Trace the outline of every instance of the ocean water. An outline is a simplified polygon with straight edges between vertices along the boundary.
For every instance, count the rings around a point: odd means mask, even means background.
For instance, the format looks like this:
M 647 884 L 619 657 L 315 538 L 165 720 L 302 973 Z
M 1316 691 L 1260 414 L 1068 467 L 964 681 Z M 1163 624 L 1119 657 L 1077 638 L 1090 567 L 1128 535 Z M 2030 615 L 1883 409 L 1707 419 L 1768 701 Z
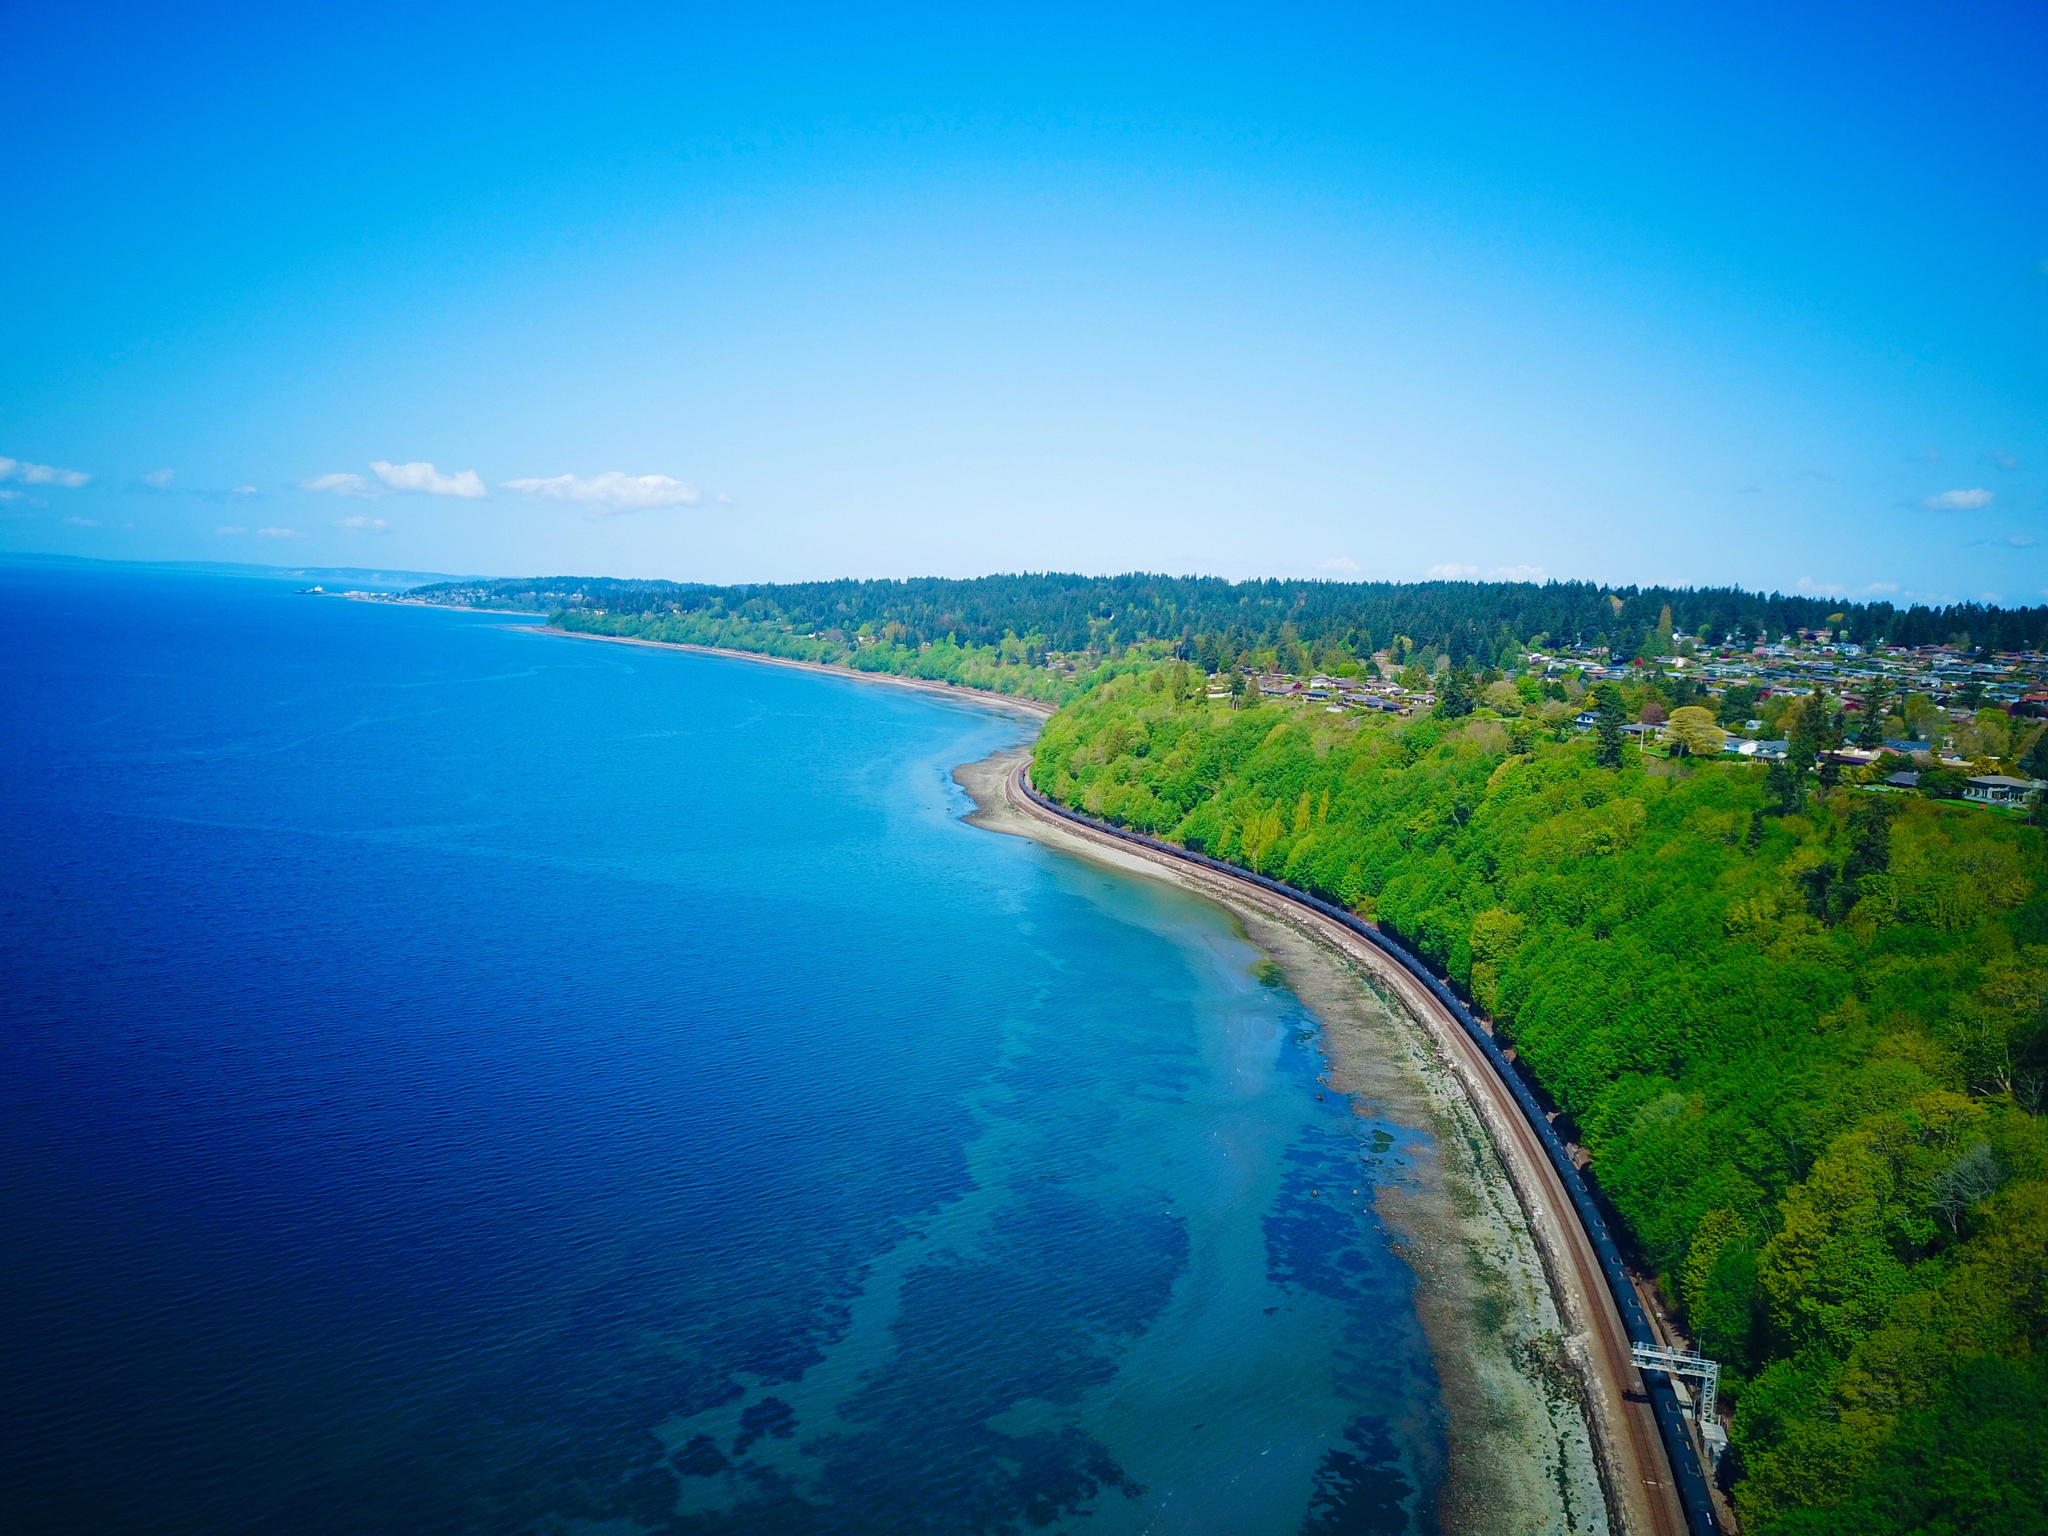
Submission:
M 968 826 L 950 768 L 1024 736 L 1015 719 L 940 699 L 783 669 L 532 634 L 512 619 L 297 596 L 278 581 L 0 563 L 0 1323 L 5 1345 L 0 1501 L 15 1532 L 1385 1532 L 1428 1529 L 1442 1461 L 1441 1407 L 1404 1267 L 1372 1209 L 1373 1182 L 1401 1178 L 1422 1133 L 1362 1115 L 1320 1085 L 1319 1027 L 1218 911 L 1177 892 Z

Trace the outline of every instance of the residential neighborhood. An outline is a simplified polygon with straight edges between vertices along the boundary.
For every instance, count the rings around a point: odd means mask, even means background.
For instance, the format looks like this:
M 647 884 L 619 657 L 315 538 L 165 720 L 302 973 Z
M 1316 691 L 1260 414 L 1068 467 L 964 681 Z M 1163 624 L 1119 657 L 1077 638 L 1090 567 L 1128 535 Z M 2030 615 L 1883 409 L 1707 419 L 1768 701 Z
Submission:
M 1605 648 L 1534 645 L 1518 649 L 1514 666 L 1484 669 L 1465 679 L 1473 712 L 1586 732 L 1598 724 L 1593 690 L 1612 683 L 1627 703 L 1626 736 L 1651 755 L 1698 755 L 1676 741 L 1669 720 L 1680 707 L 1704 712 L 1715 751 L 1727 757 L 1773 764 L 1796 754 L 1789 724 L 1819 701 L 1829 718 L 1814 770 L 1881 793 L 1927 793 L 2004 810 L 2025 810 L 2048 785 L 2026 767 L 2048 720 L 2048 656 L 2040 652 L 1989 652 L 1959 644 L 1910 648 L 1859 644 L 1823 627 L 1744 645 L 1712 644 L 1699 637 L 1668 636 L 1666 654 L 1618 662 Z M 1452 684 L 1449 658 L 1397 641 L 1364 660 L 1305 675 L 1275 670 L 1211 676 L 1208 697 L 1289 702 L 1334 713 L 1377 712 L 1410 715 L 1434 709 Z

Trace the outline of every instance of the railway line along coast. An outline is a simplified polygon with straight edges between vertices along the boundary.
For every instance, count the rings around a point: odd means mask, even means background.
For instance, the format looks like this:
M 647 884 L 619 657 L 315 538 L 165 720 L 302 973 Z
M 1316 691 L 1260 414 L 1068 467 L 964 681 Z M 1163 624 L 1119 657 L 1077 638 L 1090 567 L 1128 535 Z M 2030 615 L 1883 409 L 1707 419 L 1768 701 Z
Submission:
M 1653 1536 L 1713 1536 L 1723 1530 L 1700 1456 L 1669 1376 L 1637 1368 L 1632 1350 L 1663 1343 L 1597 1203 L 1542 1108 L 1488 1031 L 1438 978 L 1376 928 L 1337 907 L 1278 881 L 1070 810 L 1040 793 L 1030 781 L 1028 755 L 1019 752 L 1002 777 L 1002 796 L 1015 812 L 1105 850 L 1113 848 L 1230 904 L 1256 908 L 1367 971 L 1429 1032 L 1494 1146 L 1525 1215 L 1561 1317 L 1585 1344 L 1575 1360 L 1614 1529 Z M 841 667 L 688 644 L 580 633 L 573 637 L 710 654 L 876 682 L 992 705 L 1038 720 L 1053 712 L 1042 702 L 929 681 L 863 674 Z
M 1022 754 L 1003 776 L 1003 795 L 1014 810 L 1108 851 L 1133 854 L 1197 889 L 1261 910 L 1366 970 L 1427 1028 L 1485 1126 L 1526 1214 L 1562 1316 L 1585 1343 L 1577 1359 L 1613 1524 L 1620 1531 L 1667 1536 L 1710 1536 L 1722 1530 L 1704 1468 L 1673 1384 L 1663 1372 L 1638 1370 L 1632 1348 L 1661 1343 L 1603 1214 L 1540 1105 L 1490 1034 L 1439 979 L 1375 928 L 1334 906 L 1282 883 L 1072 811 L 1039 793 Z

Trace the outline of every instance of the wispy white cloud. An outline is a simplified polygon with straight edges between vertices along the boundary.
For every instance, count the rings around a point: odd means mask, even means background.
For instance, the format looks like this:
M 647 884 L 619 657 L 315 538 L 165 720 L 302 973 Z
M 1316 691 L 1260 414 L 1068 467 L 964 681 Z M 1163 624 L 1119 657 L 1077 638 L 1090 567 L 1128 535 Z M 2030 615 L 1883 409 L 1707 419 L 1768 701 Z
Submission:
M 373 461 L 370 466 L 381 481 L 392 489 L 477 500 L 487 496 L 487 490 L 475 470 L 466 470 L 452 474 L 442 474 L 432 463 L 423 461 L 395 464 L 385 461 Z
M 1469 580 L 1479 576 L 1479 567 L 1472 565 L 1445 562 L 1433 565 L 1424 571 L 1424 578 L 1434 580 Z
M 1835 598 L 1877 598 L 1893 596 L 1901 591 L 1898 583 L 1875 582 L 1856 587 L 1837 581 L 1816 579 L 1802 575 L 1795 584 L 1795 590 L 1805 594 Z
M 1925 499 L 1919 504 L 1924 508 L 1935 511 L 1964 511 L 1981 509 L 1995 501 L 1995 493 L 1985 488 L 1950 489 Z
M 255 530 L 256 534 L 261 537 L 284 539 L 303 537 L 298 531 L 292 529 L 279 527 L 262 527 Z
M 1356 575 L 1361 569 L 1357 561 L 1347 556 L 1337 556 L 1321 562 L 1318 568 L 1323 571 L 1342 576 Z
M 2016 548 L 2032 547 L 2038 542 L 2035 536 L 2023 533 L 2012 533 L 1997 541 Z
M 97 528 L 103 525 L 99 520 L 75 516 L 67 516 L 64 520 L 67 525 L 84 528 Z
M 221 525 L 216 528 L 216 536 L 229 536 L 244 535 L 249 531 L 246 527 L 235 525 Z
M 78 488 L 87 484 L 93 477 L 85 472 L 0 456 L 0 481 L 14 479 L 29 484 L 57 486 L 67 488 Z
M 351 473 L 337 472 L 317 476 L 300 482 L 300 489 L 312 492 L 354 497 L 371 497 L 381 493 L 364 477 Z
M 355 515 L 336 520 L 333 526 L 348 530 L 383 531 L 389 526 L 384 519 L 367 517 L 362 515 Z
M 575 503 L 595 513 L 610 514 L 696 504 L 703 498 L 698 487 L 663 475 L 630 476 L 616 470 L 585 478 L 567 474 L 545 478 L 528 478 L 505 482 L 506 488 L 529 495 Z
M 255 485 L 241 485 L 230 488 L 185 486 L 176 484 L 176 470 L 166 467 L 147 472 L 128 483 L 125 489 L 130 492 L 224 503 L 240 498 L 261 495 Z M 328 482 L 336 477 L 322 477 L 319 481 L 301 483 L 308 489 L 335 490 Z
M 2020 461 L 2014 453 L 2004 449 L 1992 450 L 1989 456 L 1990 460 L 1995 467 L 2002 471 L 2011 472 L 2017 469 Z

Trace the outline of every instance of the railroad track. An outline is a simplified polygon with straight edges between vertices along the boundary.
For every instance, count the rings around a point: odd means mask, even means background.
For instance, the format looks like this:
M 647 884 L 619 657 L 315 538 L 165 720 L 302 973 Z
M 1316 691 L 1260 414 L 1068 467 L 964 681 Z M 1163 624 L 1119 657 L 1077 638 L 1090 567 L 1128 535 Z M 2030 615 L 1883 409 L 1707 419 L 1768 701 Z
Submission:
M 1703 1472 L 1668 1377 L 1636 1369 L 1630 1345 L 1656 1340 L 1607 1226 L 1556 1132 L 1490 1037 L 1451 993 L 1412 957 L 1354 916 L 1289 886 L 1071 811 L 1042 796 L 1029 781 L 1027 760 L 1005 776 L 1006 796 L 1018 810 L 1100 844 L 1139 850 L 1193 881 L 1294 923 L 1369 969 L 1429 1028 L 1469 1091 L 1523 1203 L 1567 1320 L 1585 1340 L 1588 1404 L 1615 1527 L 1634 1536 L 1714 1536 L 1720 1531 Z

